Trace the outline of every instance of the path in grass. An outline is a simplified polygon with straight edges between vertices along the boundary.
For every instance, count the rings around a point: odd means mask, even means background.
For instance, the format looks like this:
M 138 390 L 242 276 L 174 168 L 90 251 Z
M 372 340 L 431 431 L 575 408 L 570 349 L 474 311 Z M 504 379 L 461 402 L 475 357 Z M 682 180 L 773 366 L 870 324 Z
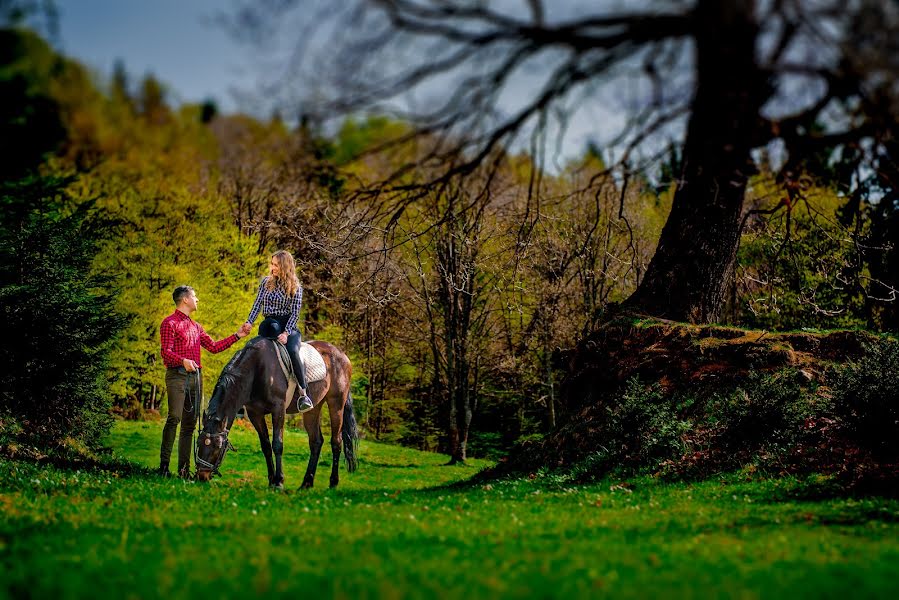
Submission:
M 339 490 L 327 490 L 328 446 L 314 491 L 278 493 L 266 490 L 264 464 L 253 431 L 238 431 L 232 436 L 239 453 L 228 455 L 221 478 L 208 485 L 112 472 L 78 472 L 0 459 L 0 593 L 8 597 L 137 597 L 173 599 L 205 594 L 231 598 L 249 594 L 282 597 L 392 598 L 571 597 L 745 596 L 750 597 L 885 597 L 899 591 L 899 502 L 881 499 L 835 499 L 813 502 L 785 499 L 811 486 L 797 481 L 714 481 L 693 485 L 667 485 L 646 479 L 574 487 L 548 478 L 449 488 L 445 485 L 471 477 L 485 462 L 469 467 L 444 467 L 445 457 L 363 441 L 359 472 L 343 476 Z M 151 468 L 156 461 L 161 423 L 120 423 L 110 439 L 118 454 Z M 300 482 L 308 454 L 305 435 L 290 432 L 286 440 L 287 486 L 292 491 Z

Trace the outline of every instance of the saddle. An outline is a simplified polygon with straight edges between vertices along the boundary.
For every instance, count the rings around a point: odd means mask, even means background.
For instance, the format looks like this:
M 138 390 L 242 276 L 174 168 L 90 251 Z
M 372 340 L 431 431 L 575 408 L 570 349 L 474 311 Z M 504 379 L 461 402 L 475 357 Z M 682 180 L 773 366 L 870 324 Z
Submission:
M 259 326 L 259 335 L 273 341 L 281 368 L 288 381 L 288 387 L 285 400 L 288 404 L 288 413 L 298 412 L 296 408 L 297 398 L 294 397 L 298 387 L 298 381 L 293 371 L 292 363 L 286 347 L 276 341 L 281 332 L 280 323 L 275 319 L 266 318 Z M 327 374 L 327 370 L 321 354 L 310 344 L 301 341 L 300 348 L 300 359 L 305 367 L 307 384 L 323 380 Z

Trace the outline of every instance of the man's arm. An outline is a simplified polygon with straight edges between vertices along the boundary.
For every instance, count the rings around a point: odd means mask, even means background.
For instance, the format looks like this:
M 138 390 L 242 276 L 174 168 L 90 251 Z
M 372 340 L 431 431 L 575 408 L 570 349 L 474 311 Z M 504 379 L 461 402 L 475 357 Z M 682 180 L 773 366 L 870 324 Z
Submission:
M 201 346 L 208 351 L 212 353 L 218 353 L 225 350 L 239 340 L 240 338 L 239 332 L 231 335 L 219 341 L 214 341 L 205 331 L 200 325 L 200 334 L 199 338 Z

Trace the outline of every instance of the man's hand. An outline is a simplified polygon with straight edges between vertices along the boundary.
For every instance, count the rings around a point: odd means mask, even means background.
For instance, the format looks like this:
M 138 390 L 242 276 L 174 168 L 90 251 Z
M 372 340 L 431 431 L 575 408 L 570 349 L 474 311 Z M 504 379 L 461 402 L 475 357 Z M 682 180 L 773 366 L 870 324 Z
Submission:
M 184 367 L 187 372 L 194 372 L 199 368 L 196 362 L 190 359 L 185 358 L 182 362 Z
M 240 328 L 237 333 L 238 337 L 242 338 L 247 336 L 251 333 L 252 329 L 252 324 L 246 321 Z
M 288 339 L 288 335 L 286 332 L 282 332 L 278 337 L 277 339 L 282 345 L 286 345 L 287 339 Z

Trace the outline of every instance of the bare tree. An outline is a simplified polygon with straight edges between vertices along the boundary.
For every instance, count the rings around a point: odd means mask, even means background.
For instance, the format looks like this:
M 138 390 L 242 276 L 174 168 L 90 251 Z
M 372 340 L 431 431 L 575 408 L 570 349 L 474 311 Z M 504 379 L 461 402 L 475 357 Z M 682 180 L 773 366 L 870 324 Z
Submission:
M 529 137 L 534 147 L 554 140 L 571 122 L 573 108 L 601 100 L 626 104 L 630 115 L 620 133 L 605 140 L 621 185 L 626 186 L 633 167 L 650 168 L 661 134 L 679 137 L 683 161 L 672 209 L 651 263 L 627 306 L 654 315 L 700 322 L 718 319 L 734 267 L 748 178 L 756 171 L 752 151 L 775 144 L 786 161 L 778 176 L 788 181 L 809 152 L 841 145 L 868 144 L 862 160 L 872 169 L 883 159 L 881 142 L 894 132 L 897 110 L 895 82 L 899 21 L 895 4 L 885 0 L 656 1 L 635 9 L 626 3 L 596 1 L 591 8 L 558 2 L 477 2 L 465 0 L 348 0 L 328 3 L 335 18 L 318 31 L 328 38 L 327 57 L 314 54 L 315 33 L 304 28 L 303 54 L 311 60 L 289 72 L 303 81 L 303 65 L 316 71 L 317 94 L 330 100 L 321 110 L 344 115 L 363 110 L 390 111 L 416 126 L 402 140 L 424 133 L 437 140 L 419 160 L 385 177 L 386 189 L 409 190 L 408 173 L 424 166 L 442 173 L 432 184 L 472 172 L 498 146 L 513 147 Z M 299 2 L 286 0 L 243 9 L 229 22 L 246 33 L 288 23 Z M 319 16 L 303 2 L 303 15 Z
M 498 289 L 498 264 L 508 260 L 509 243 L 504 228 L 496 218 L 497 200 L 491 193 L 480 194 L 458 187 L 449 192 L 431 195 L 430 202 L 421 201 L 415 206 L 420 217 L 405 219 L 399 228 L 405 231 L 409 241 L 402 268 L 415 301 L 418 323 L 427 337 L 432 359 L 432 392 L 435 400 L 445 408 L 447 448 L 451 463 L 465 462 L 471 424 L 478 400 L 478 381 L 481 371 L 481 362 L 492 334 L 492 314 L 500 307 Z

